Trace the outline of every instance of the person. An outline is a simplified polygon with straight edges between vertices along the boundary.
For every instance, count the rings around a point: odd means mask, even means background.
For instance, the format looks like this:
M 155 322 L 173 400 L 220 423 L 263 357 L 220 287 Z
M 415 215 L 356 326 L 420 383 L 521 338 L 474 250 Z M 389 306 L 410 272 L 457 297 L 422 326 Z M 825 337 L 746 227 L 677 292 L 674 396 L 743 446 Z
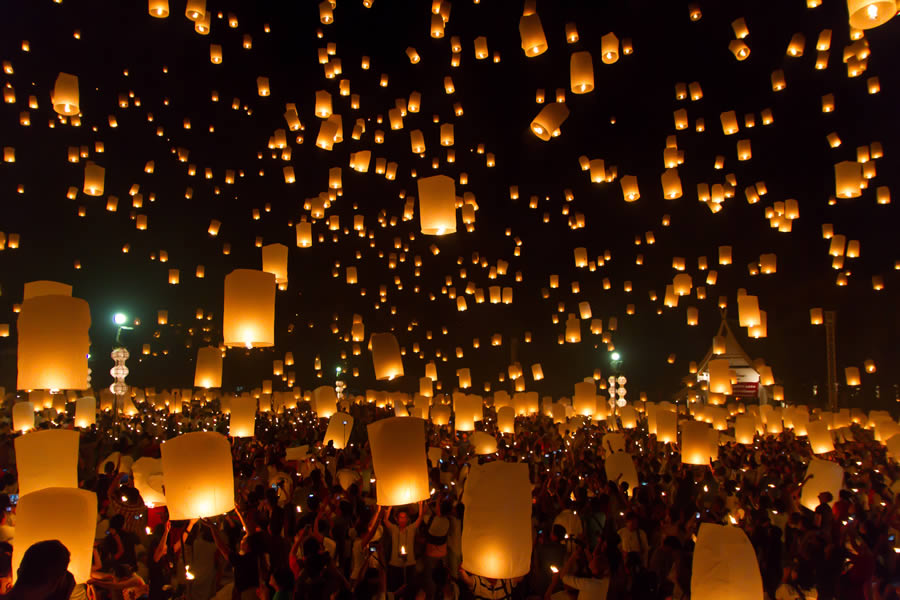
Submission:
M 523 578 L 519 577 L 512 579 L 499 579 L 486 577 L 469 573 L 463 567 L 459 567 L 459 576 L 470 592 L 476 600 L 510 600 L 513 596 L 516 587 Z
M 0 595 L 5 594 L 12 588 L 12 553 L 13 547 L 7 542 L 0 542 Z
M 601 542 L 594 548 L 593 552 L 588 553 L 582 544 L 576 544 L 561 570 L 555 574 L 549 586 L 544 595 L 545 600 L 549 600 L 560 581 L 567 587 L 578 590 L 578 600 L 606 600 L 610 587 L 610 578 L 605 572 L 603 561 L 603 543 Z M 579 576 L 575 574 L 578 564 L 581 559 L 586 559 L 588 563 L 589 576 Z
M 408 512 L 404 509 L 397 511 L 397 524 L 391 523 L 389 519 L 392 508 L 385 512 L 385 526 L 391 537 L 391 554 L 388 564 L 388 591 L 395 592 L 406 584 L 411 582 L 415 575 L 416 558 L 415 553 L 415 544 L 416 532 L 423 519 L 424 513 L 422 500 L 418 504 L 418 515 L 416 521 L 410 524 Z
M 634 512 L 629 512 L 626 516 L 626 526 L 618 531 L 618 535 L 620 539 L 620 545 L 619 547 L 624 557 L 631 552 L 635 552 L 640 556 L 642 565 L 646 567 L 648 562 L 649 547 L 646 533 L 642 530 L 638 528 L 638 515 Z
M 424 523 L 425 544 L 424 569 L 423 575 L 426 592 L 433 596 L 435 592 L 435 583 L 432 576 L 434 569 L 439 565 L 447 566 L 447 543 L 450 527 L 450 520 L 447 515 L 452 511 L 452 501 L 448 499 L 439 500 L 434 504 L 435 510 Z
M 149 587 L 141 577 L 131 569 L 130 565 L 126 563 L 116 564 L 111 575 L 103 577 L 96 577 L 96 573 L 88 580 L 88 584 L 104 590 L 110 590 L 113 600 L 136 600 L 149 593 Z
M 12 543 L 16 529 L 12 523 L 15 506 L 12 504 L 10 496 L 6 494 L 0 494 L 0 542 L 5 542 Z
M 39 541 L 26 549 L 16 574 L 16 583 L 7 594 L 0 596 L 0 600 L 69 600 L 75 585 L 74 576 L 68 570 L 70 559 L 69 550 L 58 540 Z

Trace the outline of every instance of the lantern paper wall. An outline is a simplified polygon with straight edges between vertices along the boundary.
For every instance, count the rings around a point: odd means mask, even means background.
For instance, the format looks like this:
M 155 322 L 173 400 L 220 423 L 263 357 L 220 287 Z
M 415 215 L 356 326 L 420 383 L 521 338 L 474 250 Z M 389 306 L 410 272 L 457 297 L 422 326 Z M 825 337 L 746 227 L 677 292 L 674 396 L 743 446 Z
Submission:
M 148 457 L 142 457 L 133 463 L 132 468 L 132 472 L 134 480 L 134 487 L 138 490 L 145 505 L 151 507 L 162 506 L 166 504 L 166 500 L 163 490 L 163 473 L 162 460 Z
M 375 333 L 370 337 L 371 350 L 376 379 L 379 380 L 392 380 L 397 377 L 403 377 L 404 371 L 398 341 L 394 335 L 390 333 Z
M 12 572 L 14 580 L 25 552 L 32 544 L 47 540 L 59 540 L 70 552 L 68 570 L 74 577 L 76 584 L 85 582 L 90 578 L 97 521 L 97 495 L 93 492 L 72 487 L 54 487 L 21 495 L 16 512 L 15 542 L 12 555 Z
M 257 399 L 248 395 L 232 399 L 229 432 L 230 437 L 241 438 L 254 437 L 255 429 L 255 420 L 257 408 Z
M 343 412 L 338 412 L 331 415 L 325 434 L 323 441 L 323 445 L 327 446 L 330 441 L 335 449 L 342 449 L 346 447 L 348 443 L 353 429 L 354 419 L 351 415 Z
M 456 232 L 456 201 L 455 180 L 445 175 L 437 175 L 424 178 L 418 180 L 419 206 L 419 214 L 422 233 L 426 235 L 444 235 Z
M 691 596 L 701 600 L 714 599 L 746 600 L 763 598 L 763 587 L 756 553 L 745 532 L 739 527 L 725 526 L 709 523 L 702 523 L 699 529 L 692 562 Z
M 31 297 L 22 303 L 18 319 L 18 350 L 17 354 L 18 372 L 17 389 L 74 389 L 79 390 L 88 388 L 88 374 L 87 357 L 90 347 L 89 329 L 91 322 L 88 303 L 83 299 L 57 295 Z
M 269 347 L 274 345 L 274 324 L 276 276 L 269 272 L 245 269 L 237 269 L 225 276 L 225 284 L 223 314 L 223 336 L 225 346 Z
M 707 465 L 710 461 L 710 427 L 705 423 L 694 421 L 689 421 L 682 424 L 681 439 L 682 464 L 703 465 Z
M 46 488 L 78 488 L 77 464 L 80 433 L 72 430 L 53 429 L 53 430 L 36 431 L 16 438 L 14 442 L 18 475 L 18 489 L 21 496 Z
M 421 419 L 394 417 L 376 421 L 368 425 L 368 431 L 372 457 L 373 468 L 376 477 L 377 503 L 382 506 L 401 506 L 430 498 L 425 451 L 425 421 Z
M 818 495 L 823 492 L 830 492 L 836 500 L 839 496 L 839 492 L 842 487 L 844 471 L 841 466 L 836 463 L 812 457 L 808 465 L 805 477 L 813 475 L 804 485 L 801 490 L 801 504 L 813 512 L 819 504 Z
M 468 572 L 485 577 L 501 579 L 508 579 L 526 575 L 530 568 L 532 547 L 531 530 L 531 485 L 529 481 L 527 464 L 521 463 L 492 462 L 488 464 L 473 466 L 467 478 L 462 500 L 466 507 L 466 524 L 462 536 L 463 568 Z
M 623 451 L 618 451 L 608 455 L 605 460 L 605 470 L 608 481 L 614 481 L 620 476 L 619 483 L 624 482 L 628 484 L 629 496 L 638 488 L 640 484 L 632 456 L 628 453 Z
M 74 426 L 78 428 L 87 428 L 95 424 L 96 418 L 97 403 L 95 397 L 84 397 L 76 399 L 75 408 Z
M 215 516 L 228 512 L 234 508 L 234 486 L 231 447 L 226 436 L 213 432 L 190 432 L 171 439 L 161 445 L 162 466 L 165 477 L 165 494 L 170 520 L 182 520 Z

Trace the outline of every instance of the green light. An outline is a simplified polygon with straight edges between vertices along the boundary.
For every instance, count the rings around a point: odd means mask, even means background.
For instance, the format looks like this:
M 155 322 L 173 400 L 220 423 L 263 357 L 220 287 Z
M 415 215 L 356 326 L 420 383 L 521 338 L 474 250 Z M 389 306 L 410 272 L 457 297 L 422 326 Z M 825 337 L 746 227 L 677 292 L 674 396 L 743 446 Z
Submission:
M 611 359 L 614 361 L 616 361 L 620 360 L 621 356 L 618 352 L 613 352 L 611 355 Z
M 127 316 L 123 313 L 115 313 L 113 320 L 116 325 L 121 325 L 125 324 L 127 320 Z

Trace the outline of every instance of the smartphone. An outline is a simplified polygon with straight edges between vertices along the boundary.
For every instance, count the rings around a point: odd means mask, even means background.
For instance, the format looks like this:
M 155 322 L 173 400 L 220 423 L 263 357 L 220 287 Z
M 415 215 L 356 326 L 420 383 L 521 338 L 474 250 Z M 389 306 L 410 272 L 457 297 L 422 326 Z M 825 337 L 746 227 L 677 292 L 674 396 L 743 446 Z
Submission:
M 10 501 L 12 505 L 17 505 L 19 497 L 18 493 L 14 494 L 10 494 L 9 497 Z

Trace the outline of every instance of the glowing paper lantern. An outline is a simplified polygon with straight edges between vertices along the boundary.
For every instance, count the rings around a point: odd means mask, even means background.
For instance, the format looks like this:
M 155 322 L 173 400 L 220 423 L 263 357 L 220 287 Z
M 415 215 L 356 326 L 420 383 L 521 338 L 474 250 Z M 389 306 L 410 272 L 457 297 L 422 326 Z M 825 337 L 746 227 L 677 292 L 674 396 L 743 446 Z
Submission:
M 709 377 L 709 392 L 719 394 L 732 394 L 732 390 L 729 361 L 726 359 L 714 359 L 709 361 L 708 365 Z
M 354 419 L 351 415 L 343 412 L 338 412 L 331 415 L 325 434 L 323 441 L 323 445 L 327 446 L 330 441 L 335 449 L 342 449 L 347 446 L 353 429 Z
M 13 431 L 24 432 L 34 428 L 35 422 L 35 406 L 32 402 L 24 401 L 13 404 L 12 411 Z
M 181 520 L 216 516 L 228 512 L 234 508 L 234 486 L 231 447 L 227 437 L 213 432 L 190 432 L 171 439 L 161 445 L 161 456 L 163 471 L 165 475 L 165 496 L 170 519 Z
M 857 386 L 861 385 L 859 368 L 855 367 L 845 367 L 845 374 L 846 382 L 848 386 Z
M 468 572 L 485 577 L 500 579 L 508 579 L 526 575 L 530 569 L 532 547 L 531 530 L 531 486 L 528 476 L 528 466 L 524 463 L 494 462 L 473 467 L 467 478 L 462 500 L 466 508 L 466 524 L 462 536 L 463 568 Z
M 148 0 L 148 11 L 151 16 L 158 18 L 165 18 L 169 16 L 169 7 L 168 0 Z
M 627 483 L 632 494 L 638 488 L 640 484 L 632 456 L 628 453 L 623 451 L 617 451 L 607 455 L 605 462 L 605 470 L 608 481 L 614 481 L 621 476 L 619 481 Z
M 390 333 L 376 333 L 371 335 L 370 342 L 371 350 L 376 380 L 392 380 L 397 377 L 402 377 L 404 374 L 403 364 L 398 342 L 395 336 Z
M 834 165 L 835 177 L 835 193 L 838 198 L 855 198 L 861 196 L 861 191 L 863 183 L 862 170 L 862 165 L 855 161 L 843 161 Z
M 493 454 L 497 452 L 497 440 L 491 435 L 482 431 L 475 431 L 472 433 L 471 442 L 476 455 L 482 455 Z
M 17 437 L 14 442 L 15 447 L 19 494 L 23 495 L 46 488 L 78 488 L 77 468 L 80 433 L 70 430 L 54 429 L 52 430 L 38 431 Z
M 521 16 L 519 23 L 519 29 L 521 40 L 521 46 L 527 57 L 535 57 L 545 52 L 548 48 L 547 42 L 545 36 L 540 19 L 537 13 Z
M 401 506 L 430 498 L 425 451 L 425 421 L 421 419 L 394 417 L 376 421 L 368 425 L 368 432 L 371 449 L 373 469 L 377 480 L 377 503 L 382 506 Z
M 760 311 L 757 297 L 746 294 L 738 296 L 738 302 L 739 324 L 743 327 L 753 327 L 759 325 L 761 321 Z
M 198 349 L 195 370 L 194 386 L 207 389 L 214 388 L 220 388 L 222 385 L 222 372 L 223 358 L 221 350 L 216 347 L 208 346 Z
M 704 599 L 755 600 L 763 597 L 762 581 L 755 551 L 745 532 L 740 527 L 726 526 L 709 523 L 702 523 L 699 529 L 692 562 L 691 591 L 692 598 Z
M 576 383 L 574 387 L 573 406 L 575 413 L 579 415 L 591 416 L 597 411 L 597 399 L 595 383 L 591 381 L 589 382 L 582 382 Z
M 331 418 L 337 412 L 337 397 L 334 387 L 327 385 L 317 387 L 313 390 L 312 401 L 313 407 L 317 414 L 318 418 Z
M 95 493 L 87 490 L 63 487 L 59 488 L 48 488 L 28 494 L 21 494 L 16 513 L 15 543 L 12 556 L 12 573 L 15 578 L 25 552 L 32 544 L 47 540 L 59 540 L 68 550 L 71 555 L 67 570 L 73 574 L 76 583 L 84 583 L 90 578 L 97 521 L 97 498 Z
M 818 495 L 823 492 L 831 492 L 834 498 L 839 498 L 839 492 L 842 487 L 844 472 L 840 464 L 812 457 L 807 467 L 806 476 L 813 475 L 803 486 L 801 492 L 801 504 L 813 512 L 819 504 Z
M 623 428 L 628 429 L 634 429 L 637 425 L 637 414 L 633 406 L 627 405 L 617 409 Z
M 864 30 L 879 26 L 890 20 L 897 12 L 897 8 L 895 4 L 892 0 L 847 0 L 847 4 L 849 16 L 849 23 L 852 28 Z
M 57 77 L 51 97 L 51 101 L 54 111 L 59 114 L 65 116 L 77 115 L 80 111 L 79 102 L 79 94 L 78 77 L 70 74 L 61 72 Z
M 255 429 L 255 420 L 257 408 L 257 402 L 256 398 L 249 396 L 243 396 L 232 399 L 229 432 L 230 437 L 241 438 L 254 437 Z
M 546 104 L 531 123 L 531 130 L 538 138 L 544 141 L 548 141 L 553 137 L 560 135 L 560 126 L 569 117 L 569 110 L 565 104 L 560 102 Z
M 504 434 L 515 434 L 515 411 L 513 407 L 509 406 L 502 406 L 497 411 L 497 416 L 498 430 Z
M 735 425 L 734 429 L 735 433 L 735 440 L 741 444 L 752 444 L 754 441 L 754 437 L 756 430 L 756 419 L 751 415 L 743 414 L 745 415 L 738 415 L 735 419 Z
M 584 94 L 593 91 L 594 87 L 594 75 L 592 59 L 590 52 L 586 51 L 572 53 L 570 60 L 570 83 L 572 92 L 576 94 Z
M 83 397 L 77 399 L 75 409 L 74 426 L 78 428 L 87 428 L 95 424 L 96 418 L 97 403 L 95 397 Z
M 683 464 L 700 465 L 707 465 L 710 461 L 710 432 L 716 433 L 706 423 L 695 421 L 689 421 L 682 424 L 681 439 L 681 459 Z
M 426 235 L 443 235 L 456 232 L 456 198 L 455 183 L 453 179 L 445 175 L 437 175 L 431 177 L 423 178 L 418 180 L 419 206 L 419 214 L 422 233 Z
M 262 247 L 262 271 L 274 274 L 276 283 L 280 285 L 288 282 L 288 247 L 282 244 L 277 243 L 268 245 Z
M 451 410 L 450 406 L 440 405 L 433 405 L 431 408 L 431 415 L 430 415 L 432 423 L 437 426 L 445 426 L 450 424 Z
M 72 286 L 59 282 L 44 280 L 39 281 L 25 282 L 23 290 L 23 300 L 38 296 L 55 295 L 68 296 L 72 296 Z
M 821 420 L 810 422 L 807 426 L 807 434 L 811 449 L 816 454 L 822 454 L 834 451 L 834 447 L 832 438 L 826 422 Z
M 237 269 L 228 274 L 225 278 L 223 317 L 223 336 L 225 346 L 266 347 L 274 346 L 274 323 L 276 280 L 275 274 L 262 271 L 243 269 Z
M 162 506 L 166 504 L 166 500 L 163 490 L 163 473 L 162 460 L 148 457 L 142 457 L 133 463 L 132 468 L 132 472 L 134 480 L 134 487 L 138 490 L 145 505 L 151 508 L 158 506 Z
M 660 408 L 655 412 L 656 420 L 656 432 L 657 440 L 662 443 L 677 443 L 677 414 L 672 411 Z
M 89 328 L 91 323 L 89 307 L 85 300 L 68 296 L 51 295 L 29 298 L 22 303 L 18 319 L 18 350 L 17 354 L 18 372 L 17 389 L 72 389 L 79 390 L 88 388 L 88 375 L 87 356 L 90 350 Z

